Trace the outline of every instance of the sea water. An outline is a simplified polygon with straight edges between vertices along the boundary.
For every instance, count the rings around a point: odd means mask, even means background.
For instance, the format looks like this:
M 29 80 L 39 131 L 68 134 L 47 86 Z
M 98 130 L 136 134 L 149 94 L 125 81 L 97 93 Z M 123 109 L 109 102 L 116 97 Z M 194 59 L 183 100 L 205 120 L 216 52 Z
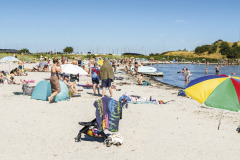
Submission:
M 205 70 L 207 66 L 208 68 L 208 75 L 216 75 L 216 65 L 188 64 L 157 64 L 152 66 L 157 69 L 158 72 L 163 72 L 164 76 L 162 77 L 156 77 L 154 78 L 158 81 L 183 88 L 185 88 L 188 83 L 185 80 L 185 74 L 179 73 L 184 67 L 189 69 L 191 74 L 192 74 L 190 77 L 190 81 L 197 78 L 204 76 L 205 76 Z M 240 77 L 240 66 L 234 65 L 227 66 L 225 65 L 219 65 L 219 71 L 220 69 L 219 75 L 224 74 L 228 76 L 230 75 L 233 76 L 232 72 L 236 74 L 234 76 L 236 76 Z

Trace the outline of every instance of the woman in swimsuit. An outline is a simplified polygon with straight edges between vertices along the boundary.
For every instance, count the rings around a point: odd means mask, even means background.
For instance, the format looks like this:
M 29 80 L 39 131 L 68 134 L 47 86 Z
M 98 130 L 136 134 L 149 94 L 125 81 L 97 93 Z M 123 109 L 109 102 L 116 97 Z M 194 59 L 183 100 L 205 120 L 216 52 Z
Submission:
M 59 72 L 60 74 L 62 69 L 61 66 L 61 62 L 59 61 L 58 63 L 58 59 L 54 59 L 53 62 L 53 64 L 51 68 L 51 75 L 50 80 L 52 93 L 50 97 L 48 97 L 49 103 L 52 103 L 53 102 L 53 98 L 61 91 L 58 75 Z M 58 64 L 60 67 L 60 68 L 58 68 Z

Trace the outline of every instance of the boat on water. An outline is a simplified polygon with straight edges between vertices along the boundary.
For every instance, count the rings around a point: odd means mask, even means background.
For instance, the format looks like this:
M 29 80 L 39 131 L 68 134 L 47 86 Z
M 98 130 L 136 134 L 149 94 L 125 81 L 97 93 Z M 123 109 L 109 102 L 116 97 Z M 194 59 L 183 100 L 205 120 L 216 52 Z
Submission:
M 138 72 L 141 73 L 152 73 L 157 72 L 157 69 L 153 67 L 145 66 L 141 66 L 139 67 L 138 68 Z M 134 71 L 134 67 L 131 67 L 131 70 Z
M 138 71 L 139 73 L 143 73 L 144 75 L 153 76 L 163 76 L 163 72 L 157 72 L 157 69 L 153 67 L 145 66 L 140 66 L 139 68 L 138 66 Z M 131 69 L 134 73 L 134 67 L 131 67 Z

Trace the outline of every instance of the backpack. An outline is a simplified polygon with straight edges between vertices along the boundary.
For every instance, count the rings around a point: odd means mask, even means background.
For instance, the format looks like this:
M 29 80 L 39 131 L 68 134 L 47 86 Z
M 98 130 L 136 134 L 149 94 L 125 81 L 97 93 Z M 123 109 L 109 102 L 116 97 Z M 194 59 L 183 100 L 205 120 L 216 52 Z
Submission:
M 36 86 L 28 86 L 28 84 L 23 84 L 22 88 L 23 92 L 23 94 L 30 96 L 31 96 L 33 91 L 35 87 Z

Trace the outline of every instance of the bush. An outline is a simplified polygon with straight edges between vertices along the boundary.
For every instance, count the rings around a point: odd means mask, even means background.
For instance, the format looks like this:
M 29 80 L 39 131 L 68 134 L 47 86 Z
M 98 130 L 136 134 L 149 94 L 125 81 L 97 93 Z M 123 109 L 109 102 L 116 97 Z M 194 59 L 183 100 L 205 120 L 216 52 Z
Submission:
M 211 46 L 209 45 L 204 45 L 196 47 L 195 52 L 195 53 L 200 54 L 205 52 L 209 52 L 211 50 Z
M 217 51 L 217 45 L 212 45 L 209 51 L 208 52 L 209 54 L 214 53 L 218 52 Z

